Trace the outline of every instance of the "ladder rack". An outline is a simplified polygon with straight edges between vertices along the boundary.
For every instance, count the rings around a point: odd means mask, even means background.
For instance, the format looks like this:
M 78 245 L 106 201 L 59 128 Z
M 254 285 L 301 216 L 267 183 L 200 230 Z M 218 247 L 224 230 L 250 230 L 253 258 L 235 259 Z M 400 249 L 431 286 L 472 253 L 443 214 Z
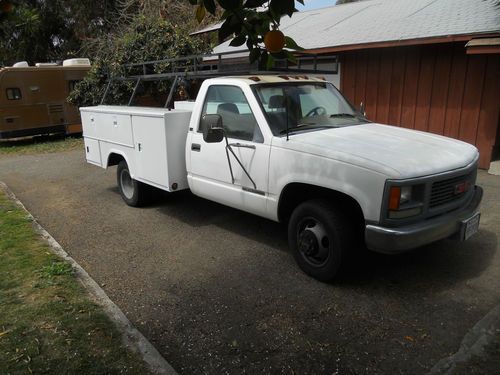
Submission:
M 273 68 L 266 70 L 259 69 L 257 63 L 249 64 L 247 51 L 235 51 L 213 54 L 197 55 L 127 64 L 123 64 L 124 75 L 110 77 L 100 104 L 104 104 L 106 97 L 113 82 L 120 82 L 131 81 L 135 82 L 134 88 L 127 105 L 132 104 L 137 93 L 139 86 L 144 82 L 171 80 L 172 84 L 164 108 L 172 108 L 172 100 L 180 80 L 205 79 L 220 76 L 243 75 L 298 74 L 336 74 L 338 70 L 338 56 L 330 56 L 311 54 L 296 55 L 296 62 L 292 63 L 286 59 L 276 59 Z M 331 64 L 333 69 L 320 69 L 320 65 Z

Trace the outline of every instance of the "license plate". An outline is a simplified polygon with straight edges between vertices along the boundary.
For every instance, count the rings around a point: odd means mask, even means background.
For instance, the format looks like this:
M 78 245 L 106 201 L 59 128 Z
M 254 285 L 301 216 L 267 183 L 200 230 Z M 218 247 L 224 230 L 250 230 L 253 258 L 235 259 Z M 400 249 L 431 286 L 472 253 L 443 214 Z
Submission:
M 462 221 L 462 234 L 461 238 L 463 242 L 464 241 L 468 239 L 478 231 L 480 219 L 480 213 L 476 213 L 475 215 L 470 218 L 466 220 Z

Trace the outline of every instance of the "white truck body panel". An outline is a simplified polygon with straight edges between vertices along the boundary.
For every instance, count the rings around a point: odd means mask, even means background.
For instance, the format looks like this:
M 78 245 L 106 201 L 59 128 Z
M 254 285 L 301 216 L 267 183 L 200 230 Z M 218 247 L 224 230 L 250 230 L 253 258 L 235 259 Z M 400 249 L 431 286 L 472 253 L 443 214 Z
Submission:
M 475 147 L 466 143 L 437 135 L 377 124 L 367 124 L 343 128 L 322 130 L 294 135 L 287 141 L 282 137 L 273 137 L 269 176 L 269 214 L 276 212 L 280 194 L 288 183 L 305 183 L 330 189 L 344 193 L 354 198 L 361 207 L 366 220 L 375 221 L 379 220 L 385 180 L 390 179 L 405 179 L 425 176 L 465 167 L 478 158 L 478 153 Z
M 132 178 L 167 191 L 172 191 L 172 184 L 177 184 L 176 190 L 187 189 L 186 167 L 183 153 L 191 112 L 184 110 L 171 110 L 160 108 L 126 107 L 118 106 L 98 106 L 81 108 L 87 160 L 91 163 L 106 168 L 111 154 L 121 155 L 126 161 L 129 167 Z
M 358 203 L 366 219 L 375 221 L 379 219 L 385 181 L 388 175 L 364 167 L 349 163 L 335 160 L 318 154 L 295 151 L 289 144 L 294 142 L 292 136 L 288 142 L 283 138 L 276 137 L 273 141 L 270 161 L 269 182 L 269 201 L 268 205 L 269 213 L 277 214 L 280 195 L 288 184 L 299 183 L 317 186 L 343 193 L 355 199 Z M 366 189 L 368 183 L 371 189 Z
M 335 129 L 328 129 L 294 135 L 289 142 L 284 143 L 283 147 L 329 158 L 345 163 L 357 165 L 366 169 L 371 169 L 387 175 L 388 178 L 401 179 L 419 177 L 451 170 L 466 166 L 478 156 L 478 151 L 473 145 L 457 140 L 434 134 L 402 128 L 374 123 L 366 124 Z
M 192 111 L 194 107 L 195 103 L 195 101 L 175 101 L 174 104 L 174 109 L 179 110 L 183 110 Z

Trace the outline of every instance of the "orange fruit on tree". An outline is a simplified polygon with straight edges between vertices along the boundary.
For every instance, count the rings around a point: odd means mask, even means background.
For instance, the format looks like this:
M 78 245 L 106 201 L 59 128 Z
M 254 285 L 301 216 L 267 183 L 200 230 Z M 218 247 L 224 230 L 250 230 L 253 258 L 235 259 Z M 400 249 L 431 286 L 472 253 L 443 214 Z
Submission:
M 279 30 L 275 29 L 267 32 L 264 37 L 264 44 L 266 48 L 267 51 L 271 53 L 280 53 L 285 45 L 285 37 L 283 33 Z

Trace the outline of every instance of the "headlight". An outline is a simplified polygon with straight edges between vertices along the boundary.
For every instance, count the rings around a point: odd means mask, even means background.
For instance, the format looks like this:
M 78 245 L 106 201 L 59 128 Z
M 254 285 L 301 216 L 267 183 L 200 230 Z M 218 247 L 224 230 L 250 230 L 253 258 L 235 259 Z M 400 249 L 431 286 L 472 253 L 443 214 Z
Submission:
M 400 204 L 401 205 L 403 205 L 411 201 L 412 193 L 412 186 L 403 186 L 405 187 L 401 187 Z
M 418 215 L 422 213 L 423 209 L 423 199 L 424 185 L 416 185 L 412 186 L 391 186 L 389 190 L 388 211 L 388 217 L 391 219 L 400 219 Z

